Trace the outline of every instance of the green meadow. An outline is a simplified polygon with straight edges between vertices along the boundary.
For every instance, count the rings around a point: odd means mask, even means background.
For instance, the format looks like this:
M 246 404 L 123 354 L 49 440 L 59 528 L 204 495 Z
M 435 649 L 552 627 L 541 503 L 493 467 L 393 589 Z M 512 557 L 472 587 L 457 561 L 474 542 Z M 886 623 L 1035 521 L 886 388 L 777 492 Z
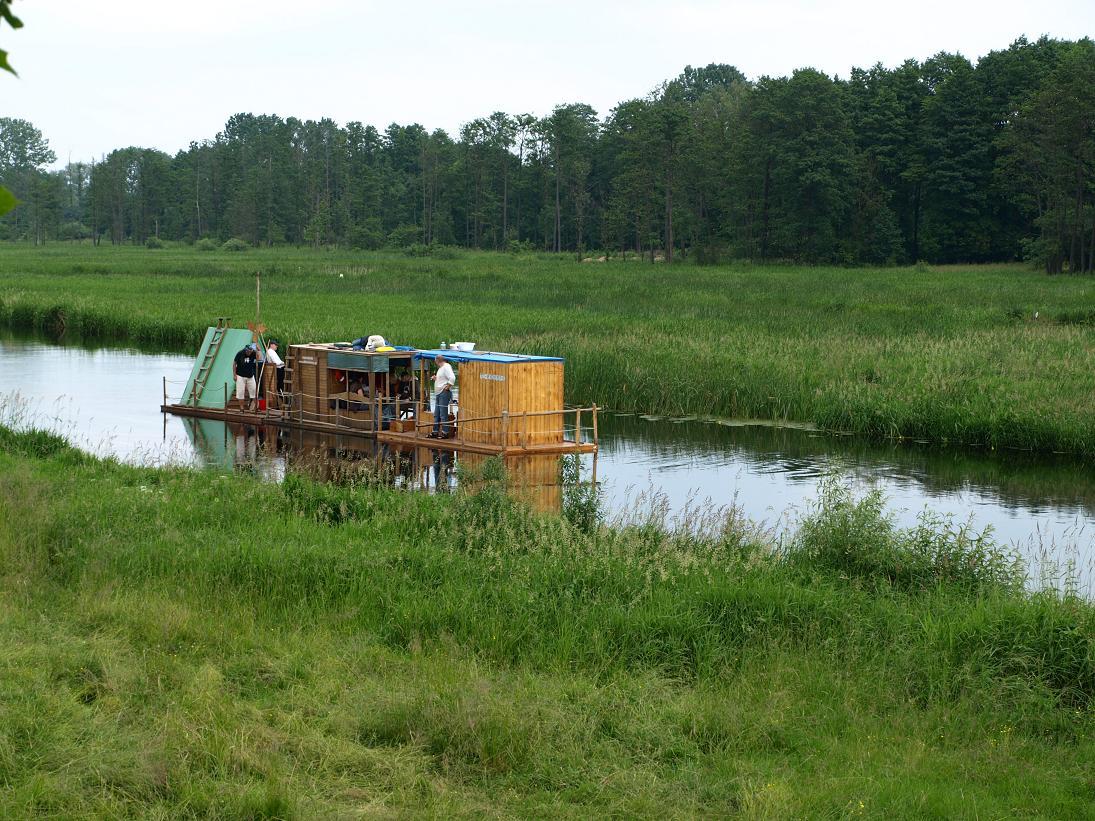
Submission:
M 191 248 L 55 246 L 0 246 L 0 322 L 49 332 L 194 350 L 206 325 L 226 314 L 239 326 L 255 316 L 255 271 L 262 271 L 262 319 L 283 342 L 349 339 L 376 331 L 399 343 L 433 347 L 442 341 L 475 340 L 481 348 L 566 356 L 568 400 L 624 411 L 810 421 L 825 429 L 971 445 L 1095 455 L 1095 282 L 1083 277 L 1049 276 L 1018 265 L 886 268 L 882 269 L 736 265 L 707 267 L 616 261 L 580 261 L 568 255 L 475 253 L 446 249 L 428 258 L 393 253 L 279 249 L 201 252 Z
M 700 537 L 673 536 L 653 522 L 610 530 L 585 517 L 537 516 L 507 495 L 498 471 L 485 471 L 478 492 L 432 497 L 388 489 L 364 473 L 324 485 L 295 472 L 278 486 L 247 476 L 132 467 L 86 457 L 50 433 L 0 431 L 0 816 L 181 818 L 442 817 L 1084 817 L 1095 803 L 1095 609 L 1081 598 L 1024 592 L 1021 568 L 980 536 L 931 520 L 907 532 L 893 527 L 874 496 L 858 499 L 834 484 L 779 546 L 740 520 Z

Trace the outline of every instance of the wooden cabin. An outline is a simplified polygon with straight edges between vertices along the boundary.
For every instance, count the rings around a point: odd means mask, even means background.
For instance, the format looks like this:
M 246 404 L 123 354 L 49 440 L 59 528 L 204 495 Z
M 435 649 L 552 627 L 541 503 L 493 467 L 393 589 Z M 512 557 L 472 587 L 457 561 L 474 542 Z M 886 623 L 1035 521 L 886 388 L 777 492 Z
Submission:
M 299 421 L 372 432 L 389 429 L 413 410 L 413 397 L 400 398 L 397 388 L 399 376 L 411 376 L 414 366 L 414 350 L 409 348 L 393 348 L 370 352 L 336 344 L 330 345 L 310 343 L 290 346 L 286 360 L 287 374 L 284 387 L 287 401 L 283 402 L 285 413 Z
M 450 350 L 425 350 L 414 353 L 424 380 L 438 356 L 444 356 L 457 372 L 456 406 L 457 437 L 463 442 L 504 448 L 521 448 L 560 445 L 564 442 L 564 363 L 562 358 L 490 352 L 466 352 Z

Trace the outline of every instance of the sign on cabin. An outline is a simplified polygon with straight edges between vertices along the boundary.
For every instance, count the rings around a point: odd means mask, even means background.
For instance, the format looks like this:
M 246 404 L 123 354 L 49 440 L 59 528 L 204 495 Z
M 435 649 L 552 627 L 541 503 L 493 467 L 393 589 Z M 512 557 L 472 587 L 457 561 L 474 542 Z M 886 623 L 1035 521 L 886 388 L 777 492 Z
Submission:
M 505 375 L 500 374 L 482 373 L 480 375 L 480 379 L 485 380 L 501 382 L 504 382 L 506 379 Z

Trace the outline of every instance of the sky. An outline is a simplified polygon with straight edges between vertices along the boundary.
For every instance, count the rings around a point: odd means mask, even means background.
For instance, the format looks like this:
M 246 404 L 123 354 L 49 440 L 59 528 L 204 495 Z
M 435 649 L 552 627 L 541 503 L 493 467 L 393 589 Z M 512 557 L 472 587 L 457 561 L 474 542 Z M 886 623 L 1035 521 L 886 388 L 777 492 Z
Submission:
M 559 103 L 587 102 L 604 117 L 620 101 L 644 95 L 691 64 L 730 63 L 751 79 L 811 67 L 845 78 L 853 66 L 896 65 L 909 58 L 923 60 L 940 51 L 959 52 L 974 60 L 991 50 L 1005 48 L 1020 35 L 1074 39 L 1095 35 L 1094 0 L 868 2 L 864 0 L 607 1 L 535 0 L 513 1 L 377 2 L 370 0 L 98 0 L 14 0 L 13 10 L 26 24 L 19 32 L 0 27 L 0 48 L 7 50 L 20 78 L 0 77 L 0 115 L 29 120 L 46 135 L 59 161 L 96 159 L 116 148 L 134 145 L 174 152 L 195 141 L 214 137 L 232 113 L 253 112 L 377 125 L 416 122 L 456 134 L 463 122 L 498 111 L 544 115 Z

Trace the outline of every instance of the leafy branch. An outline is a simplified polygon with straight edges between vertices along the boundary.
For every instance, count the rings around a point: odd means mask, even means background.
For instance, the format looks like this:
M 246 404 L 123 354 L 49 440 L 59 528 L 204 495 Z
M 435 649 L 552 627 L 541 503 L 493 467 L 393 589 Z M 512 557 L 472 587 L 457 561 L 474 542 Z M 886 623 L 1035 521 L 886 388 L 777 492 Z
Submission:
M 21 20 L 12 13 L 11 8 L 12 0 L 0 0 L 0 27 L 5 20 L 13 30 L 21 28 L 23 24 Z M 9 212 L 19 203 L 16 197 L 5 186 L 0 186 L 0 216 Z M 0 48 L 0 68 L 18 76 L 8 59 L 8 52 Z

